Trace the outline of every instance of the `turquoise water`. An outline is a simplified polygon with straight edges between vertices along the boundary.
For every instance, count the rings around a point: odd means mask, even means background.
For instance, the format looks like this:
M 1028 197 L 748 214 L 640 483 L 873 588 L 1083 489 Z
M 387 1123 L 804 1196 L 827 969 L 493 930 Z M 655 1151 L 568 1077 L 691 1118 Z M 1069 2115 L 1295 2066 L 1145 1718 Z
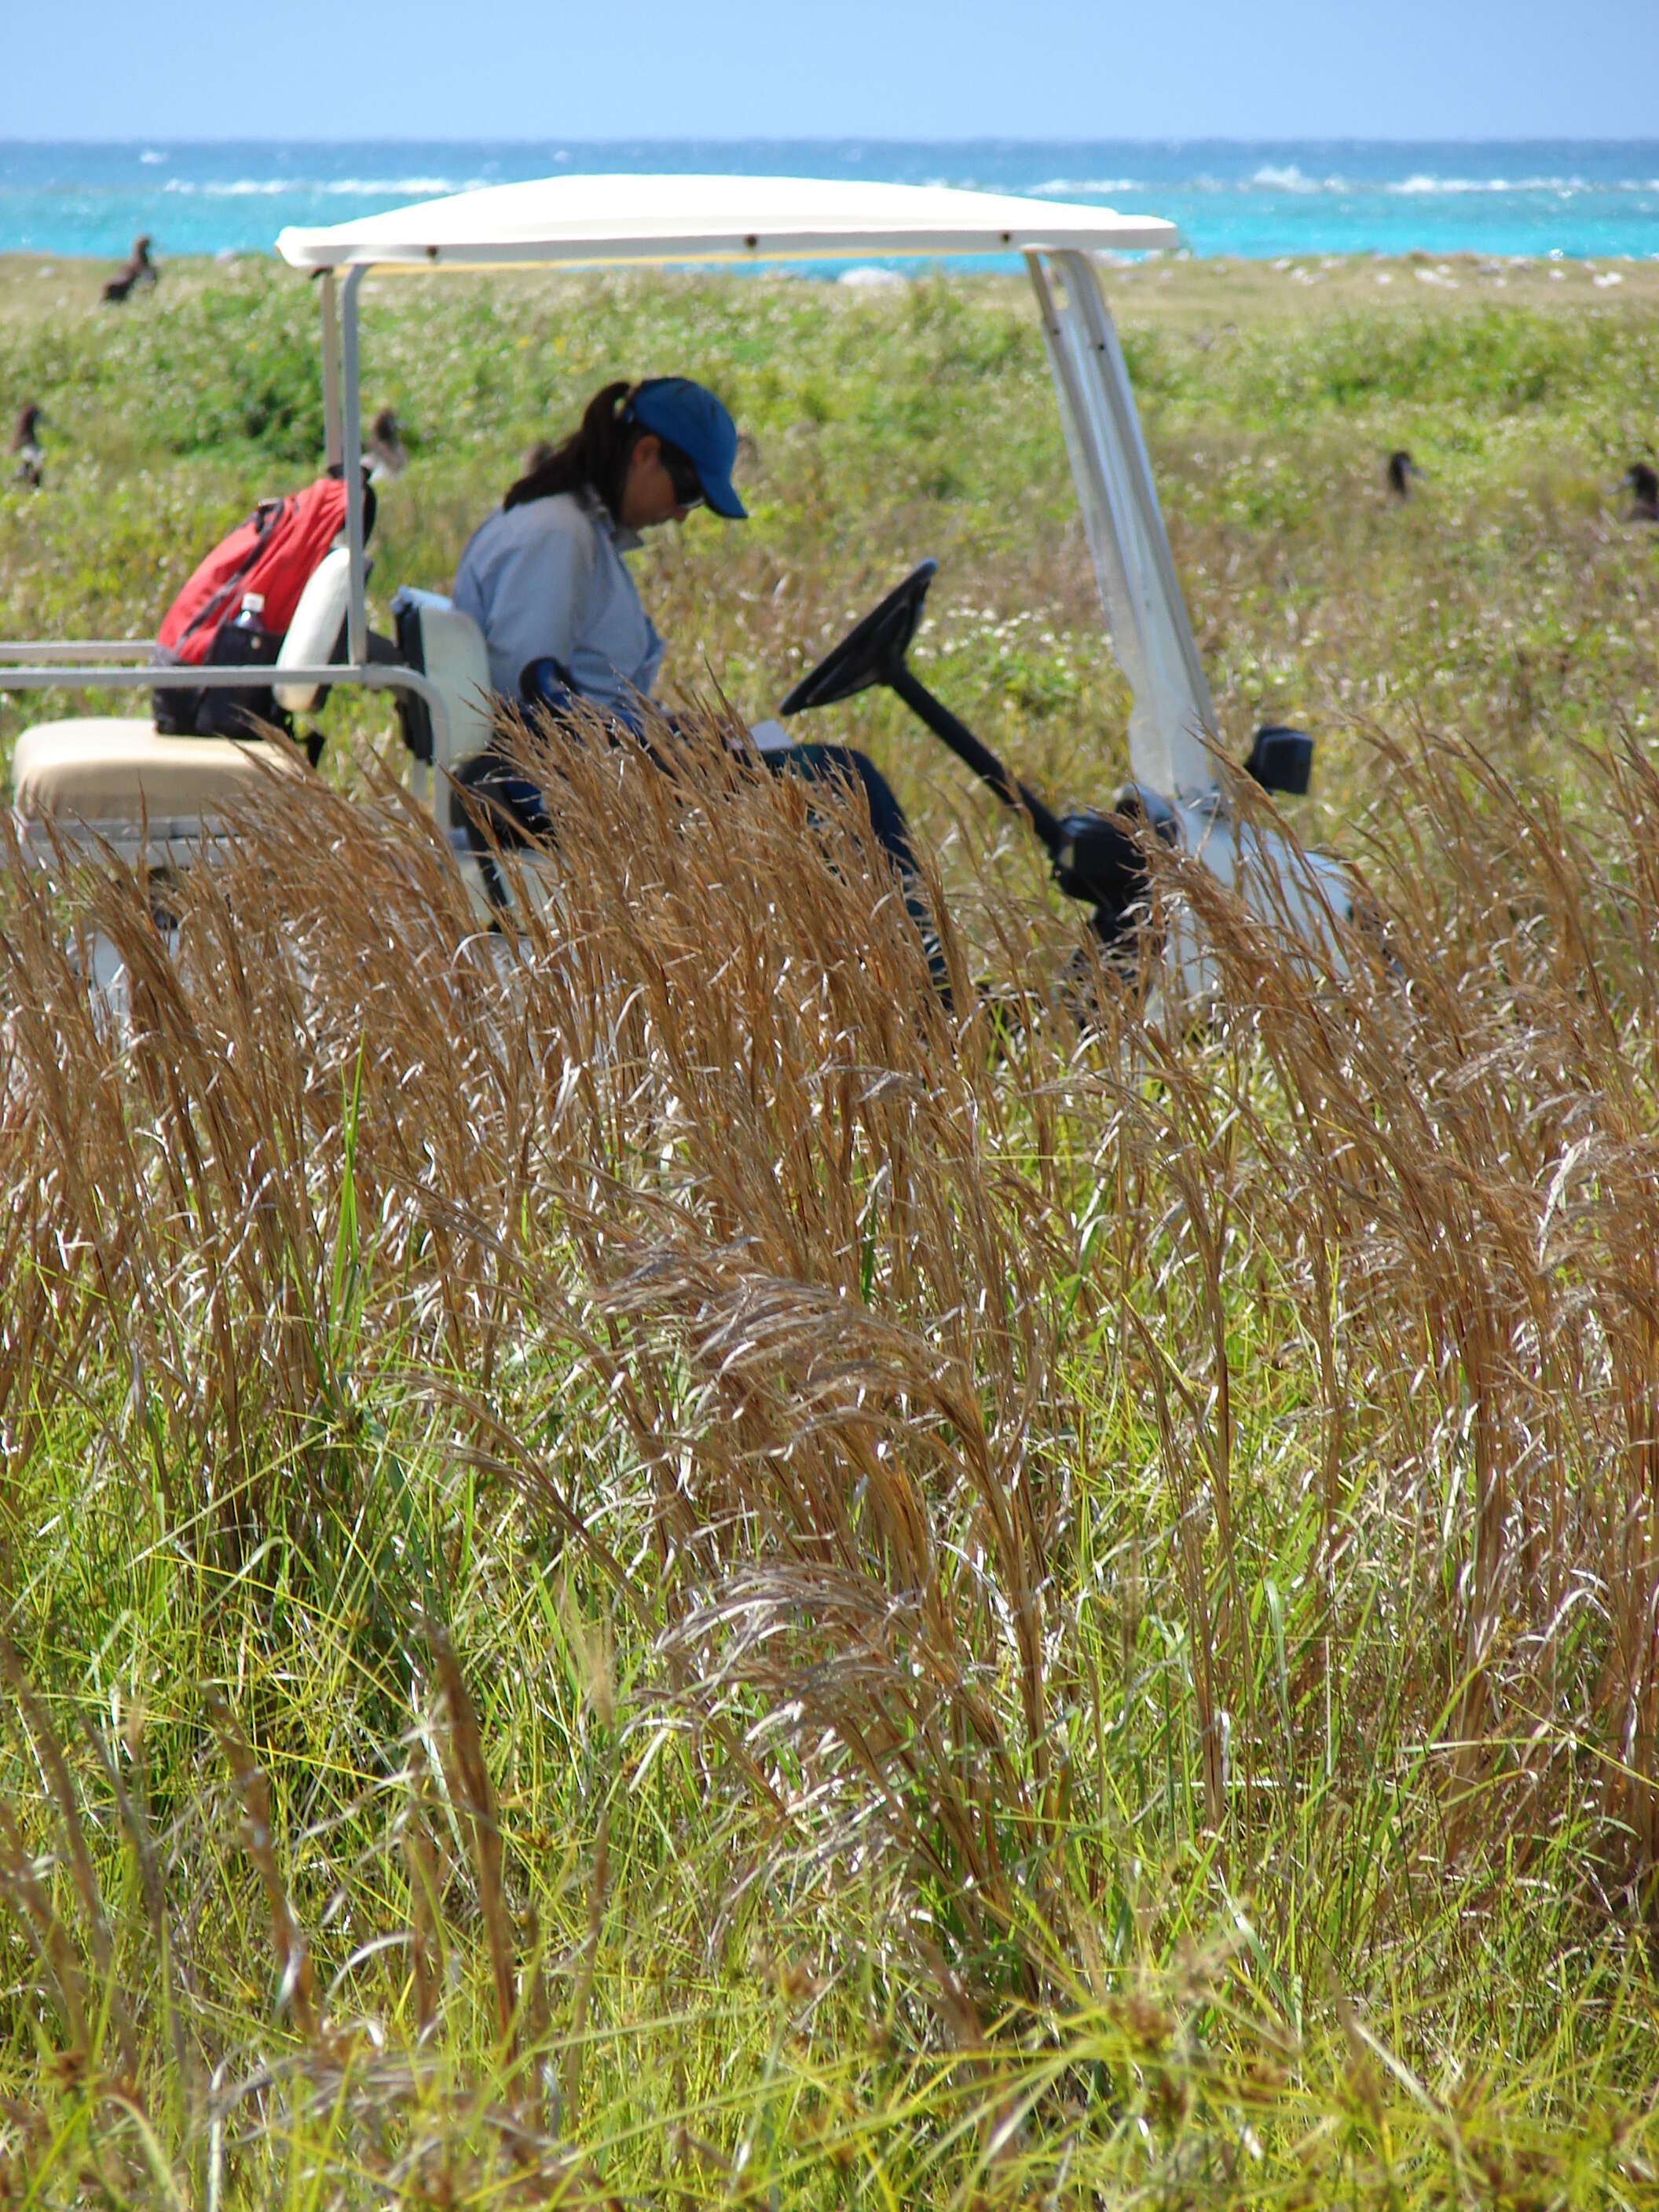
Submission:
M 474 185 L 580 170 L 677 170 L 880 178 L 1079 198 L 1172 218 L 1194 254 L 1267 258 L 1297 254 L 1473 252 L 1486 256 L 1659 258 L 1659 141 L 1480 143 L 992 142 L 932 144 L 857 141 L 477 143 L 405 142 L 186 144 L 159 141 L 143 145 L 0 144 L 0 251 L 124 258 L 136 233 L 149 232 L 160 255 L 268 252 L 283 226 L 322 224 Z

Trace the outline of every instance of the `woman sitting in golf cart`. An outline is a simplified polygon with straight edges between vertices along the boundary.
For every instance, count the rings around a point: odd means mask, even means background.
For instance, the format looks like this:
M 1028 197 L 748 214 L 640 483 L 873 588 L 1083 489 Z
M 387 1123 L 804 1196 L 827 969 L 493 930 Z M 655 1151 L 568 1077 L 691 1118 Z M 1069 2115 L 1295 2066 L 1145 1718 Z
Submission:
M 594 706 L 637 731 L 665 651 L 622 556 L 639 547 L 641 531 L 684 516 L 700 503 L 732 521 L 746 518 L 730 477 L 738 440 L 730 413 L 711 392 L 688 379 L 672 377 L 606 386 L 589 403 L 578 429 L 517 480 L 465 546 L 454 581 L 454 604 L 483 629 L 495 690 L 524 704 Z M 819 781 L 854 778 L 864 787 L 876 836 L 899 867 L 912 912 L 929 928 L 904 816 L 886 781 L 866 757 L 838 746 L 797 745 L 767 752 L 768 764 Z M 461 778 L 489 805 L 493 828 L 504 838 L 547 827 L 538 790 L 503 756 L 488 752 L 462 769 Z

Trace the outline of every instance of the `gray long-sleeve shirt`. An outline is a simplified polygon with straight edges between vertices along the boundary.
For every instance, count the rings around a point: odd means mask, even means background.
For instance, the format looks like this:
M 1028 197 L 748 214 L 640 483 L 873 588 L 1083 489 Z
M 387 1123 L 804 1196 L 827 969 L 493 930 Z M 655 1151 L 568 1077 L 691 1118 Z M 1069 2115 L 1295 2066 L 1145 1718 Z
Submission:
M 650 694 L 666 648 L 647 614 L 621 556 L 641 544 L 636 533 L 619 528 L 601 501 L 586 491 L 556 495 L 491 514 L 475 532 L 460 558 L 453 593 L 456 607 L 478 623 L 485 638 L 494 689 L 516 701 L 522 671 L 530 661 L 550 654 L 566 665 L 582 696 L 617 709 L 627 709 L 635 694 Z

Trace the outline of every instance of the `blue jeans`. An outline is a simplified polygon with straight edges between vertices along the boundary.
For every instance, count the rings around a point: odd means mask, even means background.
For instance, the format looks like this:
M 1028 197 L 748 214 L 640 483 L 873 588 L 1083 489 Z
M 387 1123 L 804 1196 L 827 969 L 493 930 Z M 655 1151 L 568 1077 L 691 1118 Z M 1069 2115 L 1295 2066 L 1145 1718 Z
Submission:
M 839 745 L 804 744 L 761 756 L 774 773 L 795 773 L 806 781 L 827 785 L 856 782 L 863 787 L 875 836 L 905 878 L 918 875 L 907 823 L 895 794 L 873 763 L 864 755 Z M 455 778 L 488 816 L 497 842 L 510 848 L 529 836 L 550 835 L 552 826 L 540 788 L 510 757 L 490 748 L 460 764 Z
M 908 912 L 921 934 L 935 984 L 949 995 L 942 953 L 902 808 L 886 781 L 866 756 L 843 746 L 806 744 L 763 755 L 769 769 L 825 785 L 855 782 L 863 787 L 875 836 L 897 872 Z M 489 856 L 490 840 L 507 848 L 524 842 L 527 837 L 550 835 L 552 828 L 540 789 L 511 759 L 490 749 L 460 765 L 456 780 L 476 801 L 467 811 L 470 843 L 483 861 L 486 891 L 497 904 L 506 898 Z M 562 682 L 555 663 L 538 660 L 525 670 L 526 703 L 561 710 L 579 702 L 578 696 Z M 617 714 L 616 719 L 645 743 L 643 732 L 629 715 Z
M 855 782 L 862 786 L 876 838 L 907 880 L 919 873 L 905 817 L 899 803 L 884 778 L 866 756 L 843 746 L 808 744 L 767 753 L 762 757 L 775 773 L 793 773 L 809 781 L 830 785 Z

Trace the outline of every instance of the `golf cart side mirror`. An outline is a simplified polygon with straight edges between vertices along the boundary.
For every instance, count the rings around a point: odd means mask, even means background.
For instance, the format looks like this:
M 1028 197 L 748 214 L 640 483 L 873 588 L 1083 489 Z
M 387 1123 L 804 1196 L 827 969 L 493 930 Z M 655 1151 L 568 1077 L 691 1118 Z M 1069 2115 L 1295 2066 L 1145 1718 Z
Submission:
M 1281 726 L 1265 726 L 1257 731 L 1245 765 L 1248 774 L 1267 792 L 1304 795 L 1309 789 L 1314 751 L 1314 739 L 1304 732 Z

